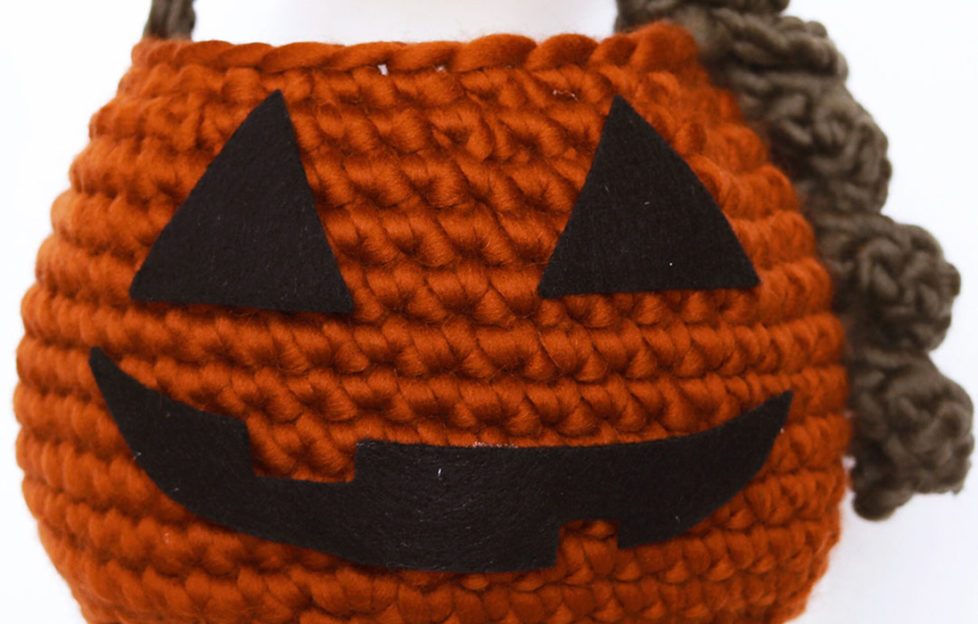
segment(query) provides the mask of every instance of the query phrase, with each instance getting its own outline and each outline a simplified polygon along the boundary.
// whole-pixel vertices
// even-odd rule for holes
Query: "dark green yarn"
[[[835,309],[846,324],[854,435],[850,452],[856,461],[852,474],[856,511],[867,518],[885,518],[917,492],[959,491],[968,470],[973,446],[971,401],[962,388],[939,372],[926,354],[941,343],[949,326],[951,305],[961,286],[956,268],[946,262],[938,242],[922,228],[898,223],[879,213],[886,199],[891,172],[885,134],[846,89],[847,65],[821,25],[778,14],[788,5],[788,0],[619,0],[618,30],[665,18],[686,26],[698,41],[703,59],[717,82],[735,92],[746,117],[768,139],[776,162],[790,175],[805,204],[806,214],[815,227],[820,252],[836,286]]]
[[[196,16],[193,7],[193,0],[152,0],[150,15],[144,29],[144,36],[168,39],[189,38],[194,28]]]

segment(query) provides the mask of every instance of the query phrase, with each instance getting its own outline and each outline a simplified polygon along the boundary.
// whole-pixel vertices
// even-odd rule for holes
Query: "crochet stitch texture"
[[[770,161],[764,142],[744,124],[733,95],[712,85],[691,36],[679,26],[656,24],[599,42],[567,34],[537,44],[521,36],[497,35],[465,43],[266,46],[146,40],[138,45],[117,96],[91,120],[91,142],[72,167],[70,188],[53,206],[54,233],[41,248],[36,283],[22,305],[27,334],[17,353],[21,380],[14,402],[23,429],[17,446],[26,496],[47,549],[92,623],[380,622],[393,624],[574,622],[776,623],[798,614],[838,535],[838,506],[847,482],[841,461],[849,438],[842,326],[830,309],[834,291],[790,182]],[[329,482],[352,477],[354,446],[363,438],[433,444],[585,445],[657,439],[707,430],[788,389],[796,392],[791,414],[766,466],[747,488],[690,533],[665,543],[618,551],[614,525],[599,521],[573,523],[563,531],[557,567],[526,573],[464,575],[367,569],[330,556],[264,541],[202,522],[165,496],[136,465],[100,397],[86,364],[90,347],[98,346],[141,383],[189,405],[240,419],[249,426],[256,472]],[[277,89],[285,95],[321,220],[356,306],[352,318],[133,302],[128,287],[151,245],[221,147],[253,107]],[[535,289],[588,171],[605,115],[615,94],[623,95],[687,161],[719,203],[762,279],[756,289],[576,296],[541,301]]]
[[[834,305],[846,328],[846,361],[851,390],[848,406],[855,424],[849,453],[855,461],[851,474],[855,510],[863,517],[883,520],[917,493],[958,492],[963,486],[974,446],[972,402],[961,386],[944,375],[927,355],[944,340],[961,282],[957,269],[945,259],[938,241],[924,229],[895,221],[881,212],[887,197],[891,173],[886,135],[847,89],[848,65],[822,25],[782,14],[789,0],[619,0],[618,28],[625,29],[663,19],[686,26],[697,41],[700,57],[717,83],[735,93],[745,117],[770,145],[773,161],[789,174],[815,231],[820,257],[831,274],[836,294]]]

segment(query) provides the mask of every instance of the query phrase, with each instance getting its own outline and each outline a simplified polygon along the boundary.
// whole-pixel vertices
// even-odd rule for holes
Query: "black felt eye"
[[[181,207],[160,234],[131,284],[130,295],[136,300],[176,303],[199,303],[294,312],[308,311],[332,314],[347,314],[353,311],[353,299],[341,275],[316,210],[314,198],[301,162],[293,126],[281,92],[275,92],[249,114],[208,168]]]
[[[631,292],[695,289],[752,288],[759,283],[758,275],[718,205],[680,155],[620,95],[614,99],[587,179],[537,288],[541,297],[554,298],[574,294]]]

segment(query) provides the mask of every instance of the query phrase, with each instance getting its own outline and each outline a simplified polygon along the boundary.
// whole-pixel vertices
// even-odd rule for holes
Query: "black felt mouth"
[[[120,369],[97,347],[90,353],[90,366],[110,412],[139,465],[167,495],[199,517],[234,530],[278,542],[314,549],[365,565],[468,573],[531,570],[555,565],[561,525],[574,520],[604,519],[618,522],[620,549],[667,540],[691,529],[738,493],[761,470],[788,415],[792,393],[782,394],[716,428],[698,434],[639,443],[592,446],[536,447],[459,447],[363,441],[356,446],[354,479],[349,482],[325,483],[257,476],[253,471],[247,427],[238,420],[203,412],[148,389]]]

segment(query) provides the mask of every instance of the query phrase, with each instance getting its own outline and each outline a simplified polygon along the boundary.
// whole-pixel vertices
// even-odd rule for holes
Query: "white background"
[[[35,252],[50,228],[48,213],[51,201],[67,184],[68,163],[86,142],[88,117],[110,98],[127,65],[130,47],[140,34],[148,0],[5,0],[0,11],[0,216],[0,511],[0,622],[81,624],[79,611],[40,546],[34,522],[22,501],[13,447],[17,428],[9,402],[15,381],[14,351],[22,332],[18,301],[31,282]],[[850,88],[889,134],[896,173],[887,212],[900,220],[921,224],[935,233],[966,280],[956,307],[956,324],[935,360],[975,396],[978,390],[973,372],[978,344],[978,224],[975,183],[978,176],[976,102],[978,94],[978,2],[953,0],[928,5],[902,0],[795,0],[791,13],[824,22],[851,62]],[[884,524],[861,521],[846,507],[842,543],[833,551],[829,574],[818,584],[802,624],[972,624],[978,621],[978,480],[960,495],[918,498]],[[200,0],[197,37],[280,43],[299,40],[354,42],[384,39],[468,38],[492,32],[521,32],[538,38],[567,30],[604,37],[610,30],[615,11],[612,0]]]

